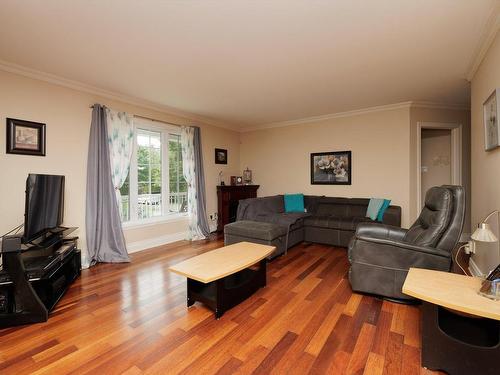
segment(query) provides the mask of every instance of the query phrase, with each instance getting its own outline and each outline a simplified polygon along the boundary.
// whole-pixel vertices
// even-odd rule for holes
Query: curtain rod
[[[133,114],[131,115],[134,117],[148,120],[150,121],[163,123],[169,125],[179,126],[179,127],[183,126],[187,126],[189,125],[184,125],[173,123],[155,119],[149,117]],[[89,108],[93,109],[95,105],[91,105]],[[106,108],[108,107],[103,106]]]

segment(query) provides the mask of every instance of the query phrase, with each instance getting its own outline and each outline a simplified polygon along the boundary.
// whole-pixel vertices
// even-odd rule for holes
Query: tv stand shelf
[[[77,237],[68,238],[66,236],[77,228],[63,228],[63,230],[51,233],[36,245],[26,247],[21,245],[21,238],[17,236],[7,236],[3,238],[2,247],[3,268],[0,272],[0,328],[16,325],[47,321],[50,312],[54,307],[74,280],[81,274],[81,254],[77,247]]]

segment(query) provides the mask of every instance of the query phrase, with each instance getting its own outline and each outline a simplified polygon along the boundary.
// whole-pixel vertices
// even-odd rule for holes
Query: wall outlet
[[[465,253],[468,254],[474,254],[475,252],[475,242],[471,240],[465,245]]]
[[[218,217],[217,213],[213,213],[209,215],[209,219],[212,221],[216,221],[217,219],[217,215]]]

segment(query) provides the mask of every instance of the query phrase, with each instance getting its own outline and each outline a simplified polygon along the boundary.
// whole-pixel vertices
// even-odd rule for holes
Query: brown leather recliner
[[[381,224],[363,223],[358,226],[355,234],[349,246],[348,255],[351,266],[349,273],[349,279],[353,290],[396,299],[409,300],[414,299],[402,293],[402,286],[410,267],[422,268],[445,271],[449,271],[452,263],[452,251],[459,241],[463,227],[465,215],[465,193],[463,187],[459,186],[444,185],[429,189],[426,194],[424,207],[415,223],[407,230],[396,227]]]

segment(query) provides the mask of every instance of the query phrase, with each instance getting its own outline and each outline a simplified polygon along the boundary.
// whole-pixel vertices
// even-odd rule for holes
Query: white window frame
[[[129,188],[129,220],[121,223],[124,228],[139,227],[163,223],[179,221],[187,217],[187,213],[173,213],[169,212],[169,152],[169,134],[180,135],[180,127],[166,123],[134,117],[134,145],[130,165]],[[163,201],[162,208],[162,215],[155,217],[143,219],[139,219],[137,210],[138,206],[138,184],[137,161],[137,145],[138,129],[161,133],[162,188],[161,192]]]

